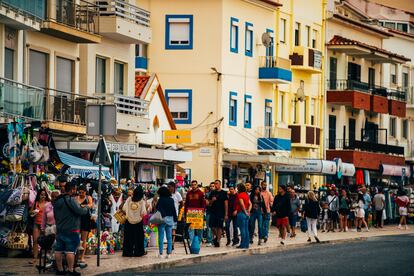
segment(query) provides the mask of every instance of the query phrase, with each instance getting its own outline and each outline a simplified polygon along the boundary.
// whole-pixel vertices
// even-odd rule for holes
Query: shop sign
[[[211,148],[200,148],[199,152],[199,156],[203,156],[207,157],[208,156],[212,156]]]
[[[136,154],[137,152],[137,145],[135,144],[128,144],[120,143],[106,142],[108,151],[111,152],[119,153],[124,154]]]
[[[186,222],[191,224],[190,228],[193,229],[203,229],[204,227],[204,209],[200,208],[189,208],[187,212],[186,218]]]
[[[163,139],[165,144],[178,144],[191,143],[191,130],[166,130],[164,131],[163,132]]]
[[[337,173],[336,164],[335,162],[331,161],[322,160],[314,159],[307,159],[304,161],[306,161],[305,165],[276,165],[275,168],[276,172],[288,172],[297,173],[324,174],[328,174],[333,175]]]

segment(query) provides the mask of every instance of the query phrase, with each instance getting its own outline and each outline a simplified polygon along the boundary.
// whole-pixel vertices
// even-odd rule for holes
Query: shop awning
[[[337,169],[336,162],[332,161],[323,160],[317,159],[300,159],[298,160],[302,160],[306,163],[303,165],[296,166],[288,165],[276,165],[275,167],[275,171],[278,172],[304,173],[315,174],[322,174],[320,175],[326,174],[333,175],[337,173]]]
[[[346,163],[342,162],[342,176],[354,176],[354,175],[356,171],[355,166],[351,163]]]
[[[406,177],[410,177],[410,167],[408,166],[400,166],[394,165],[382,164],[379,169],[380,173],[385,176],[401,176],[403,175],[403,171],[405,171],[405,175]]]
[[[98,171],[99,169],[97,165],[95,165],[91,162],[71,155],[60,151],[58,151],[58,155],[61,160],[65,165],[69,166],[69,168],[66,172],[69,174],[76,175],[80,175],[80,176],[85,178],[91,174],[95,174],[98,175]],[[110,173],[109,168],[102,166],[102,173],[106,178],[110,178],[111,177]]]
[[[257,155],[237,154],[223,154],[223,161],[232,162],[258,163],[276,165],[280,164],[287,165],[296,166],[305,165],[306,163],[303,159],[299,159],[291,158],[285,156],[265,155]]]

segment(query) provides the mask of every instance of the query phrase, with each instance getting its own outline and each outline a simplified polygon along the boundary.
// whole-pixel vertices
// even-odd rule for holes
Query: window
[[[9,48],[5,48],[4,67],[4,77],[8,79],[13,80],[14,78],[14,50]]]
[[[307,124],[307,102],[306,97],[303,101],[303,124]]]
[[[390,70],[391,72],[391,83],[393,84],[397,84],[397,65],[395,64],[391,64]]]
[[[294,40],[295,38],[294,42],[295,44],[293,45],[298,46],[300,45],[300,23],[296,22],[295,23],[295,29],[294,33],[295,37]]]
[[[284,109],[284,97],[283,93],[279,92],[278,101],[278,122],[283,122],[284,116],[283,117]]]
[[[315,116],[316,106],[315,99],[312,98],[310,104],[310,121],[311,119],[310,123],[311,125],[315,125]]]
[[[172,116],[176,124],[192,124],[192,90],[186,89],[165,89],[166,99]]]
[[[166,49],[193,49],[193,15],[166,15],[166,23],[165,46]]]
[[[239,20],[235,18],[232,17],[231,19],[230,32],[230,51],[234,53],[238,53],[238,43],[239,29],[238,24]]]
[[[305,44],[304,46],[309,47],[310,47],[310,38],[311,32],[310,34],[311,29],[310,26],[305,26],[306,32],[305,32],[303,40]]]
[[[114,65],[114,94],[123,95],[124,93],[124,65],[123,63],[115,62]]]
[[[396,137],[396,118],[390,118],[390,126],[389,128],[390,134],[392,137]]]
[[[280,42],[285,43],[286,41],[286,19],[281,18],[280,20],[279,33],[280,39],[279,37]]]
[[[229,125],[232,126],[237,126],[237,93],[235,92],[230,92],[229,103]]]
[[[68,92],[72,92],[74,91],[73,86],[74,80],[73,82],[74,68],[74,62],[75,61],[60,57],[57,57],[56,62],[56,89],[62,91]]]
[[[247,128],[251,128],[252,112],[252,96],[248,95],[245,95],[244,101],[245,99],[244,106],[244,127]]]
[[[269,57],[273,57],[274,55],[274,31],[271,29],[267,28],[266,31],[270,36],[270,43],[269,47],[266,47],[266,56]],[[266,66],[270,66],[270,65],[272,62],[273,58],[269,58],[271,59],[269,60],[266,59]]]
[[[266,99],[265,100],[265,120],[264,125],[265,123],[265,128],[266,134],[265,132],[265,137],[270,137],[272,124],[272,100]]]
[[[29,53],[29,83],[30,85],[39,87],[43,88],[47,88],[48,86],[47,80],[48,64],[48,54],[40,52],[34,50],[30,50]]]
[[[397,23],[397,30],[403,32],[408,32],[408,24],[406,23]]]
[[[408,138],[408,120],[403,120],[402,123],[402,137],[406,139]]]
[[[253,56],[253,24],[246,22],[245,25],[245,55],[251,57]]]
[[[393,29],[397,28],[395,26],[395,23],[393,22],[384,22],[384,27]]]
[[[95,90],[96,88],[96,93],[105,93],[106,91],[106,59],[100,57],[96,57],[96,78],[95,76],[96,85]]]
[[[315,49],[319,46],[317,44],[318,38],[318,32],[317,30],[313,30],[312,35],[312,48],[316,48]]]

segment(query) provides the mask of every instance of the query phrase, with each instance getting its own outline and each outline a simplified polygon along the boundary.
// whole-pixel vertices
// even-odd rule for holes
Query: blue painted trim
[[[265,112],[264,116],[265,114],[264,119],[264,124],[266,127],[266,109],[267,103],[272,103],[272,100],[268,99],[265,99],[265,105],[264,112]],[[270,128],[273,124],[273,107],[271,107],[270,120]]]
[[[168,105],[169,103],[170,94],[179,93],[187,93],[188,95],[188,119],[174,119],[174,122],[177,124],[191,124],[192,122],[192,90],[190,89],[165,89],[165,97]]]
[[[238,53],[239,37],[239,26],[235,26],[236,28],[236,39],[235,48],[232,48],[232,30],[233,22],[239,22],[239,19],[232,17],[231,16],[230,25],[230,51],[234,53]]]
[[[273,56],[274,54],[274,39],[272,36],[272,48],[267,48],[266,46],[266,56]],[[270,33],[274,33],[275,32],[271,29],[267,28],[266,31],[266,32]],[[272,51],[269,51],[270,50]]]
[[[135,57],[135,69],[147,69],[148,65],[148,59],[146,57],[142,57],[139,56]]]
[[[244,128],[251,128],[252,116],[252,101],[249,103],[248,104],[247,99],[252,99],[252,96],[250,95],[245,95],[244,98]],[[249,109],[248,117],[249,116],[247,123],[246,120],[246,108],[250,108]]]
[[[287,139],[277,138],[258,138],[257,145],[257,149],[260,150],[282,150],[291,151],[291,140]]]
[[[292,71],[281,68],[275,67],[274,68],[268,67],[260,67],[259,70],[259,79],[277,79],[286,81],[291,82],[292,80]]]
[[[166,15],[165,28],[165,49],[170,50],[189,50],[193,49],[193,15]],[[171,18],[186,18],[190,20],[189,25],[190,23],[189,45],[171,45],[169,42],[170,36],[169,19]]]
[[[232,96],[236,96],[237,98],[237,93],[235,92],[230,92],[229,95],[229,125],[232,126],[237,126],[237,108],[238,102],[239,101],[235,100],[235,107],[234,112],[235,112],[234,116],[234,120],[232,122],[231,119],[231,110],[230,105]]]
[[[245,25],[245,55],[251,57],[253,57],[253,46],[254,34],[252,30],[248,30],[248,27],[253,25],[252,23],[246,22]],[[247,33],[250,32],[251,32],[251,36],[250,47],[251,51],[248,51],[247,48]]]

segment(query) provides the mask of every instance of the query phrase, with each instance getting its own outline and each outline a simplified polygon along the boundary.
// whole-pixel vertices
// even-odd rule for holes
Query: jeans
[[[262,238],[268,238],[269,229],[270,221],[270,213],[265,213],[267,214],[263,214],[262,231]]]
[[[189,232],[189,238],[191,243],[195,235],[197,235],[199,238],[201,244],[203,234],[203,230],[201,229],[191,229],[190,227]]]
[[[166,235],[167,241],[167,254],[171,254],[172,250],[172,227],[174,223],[174,220],[172,216],[166,216],[165,218],[164,216],[165,223],[161,224],[158,225],[158,236],[159,250],[159,254],[161,255],[163,254],[164,234],[164,230]]]
[[[226,222],[225,227],[226,236],[228,241],[230,241],[231,236],[230,231],[230,226],[232,223],[233,229],[233,240],[232,238],[233,243],[238,243],[239,241],[237,223],[237,217],[235,216],[230,216]]]
[[[211,227],[209,227],[210,219],[210,215],[208,212],[206,215],[206,222],[205,235],[207,242],[208,243],[212,243],[213,241],[213,235]]]
[[[314,236],[312,237],[317,237],[317,219],[313,219],[308,217],[306,218],[308,229],[308,237]]]
[[[376,226],[378,227],[382,226],[382,220],[383,214],[383,210],[376,210]]]
[[[239,212],[237,215],[237,224],[240,230],[241,235],[241,239],[240,248],[249,248],[249,217],[243,212]]]
[[[253,236],[255,231],[256,219],[258,223],[258,239],[262,239],[263,238],[262,229],[262,221],[263,219],[261,210],[253,209],[251,213],[250,220],[250,230],[251,228],[250,236],[250,240],[253,240]]]

